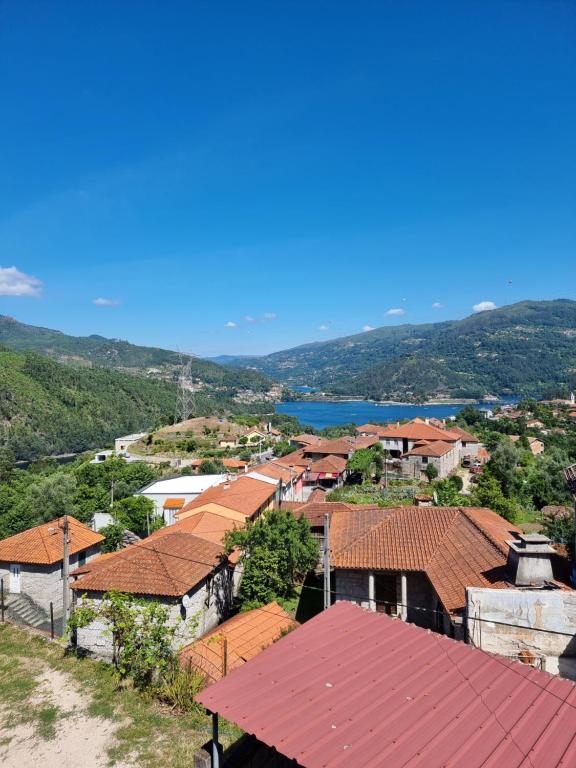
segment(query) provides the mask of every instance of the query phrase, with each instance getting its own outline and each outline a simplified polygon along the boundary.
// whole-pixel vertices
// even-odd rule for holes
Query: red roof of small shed
[[[576,765],[576,689],[573,684],[513,661],[506,660],[382,614],[373,613],[342,601],[297,629],[197,696],[197,700],[305,768],[437,768],[456,765],[468,768],[566,768]]]

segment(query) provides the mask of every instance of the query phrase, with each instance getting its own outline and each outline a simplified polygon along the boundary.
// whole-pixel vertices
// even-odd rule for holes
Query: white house
[[[178,498],[181,507],[196,499],[202,493],[209,488],[225,482],[228,476],[221,474],[213,475],[186,475],[154,481],[138,491],[135,495],[141,495],[153,501],[155,506],[155,511],[158,516],[162,515],[165,520],[165,524],[169,525],[174,522],[174,507],[166,502]]]

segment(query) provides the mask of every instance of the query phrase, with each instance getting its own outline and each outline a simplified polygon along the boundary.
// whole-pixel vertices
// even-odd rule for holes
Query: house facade
[[[41,525],[36,526],[21,533],[0,541],[0,577],[3,581],[5,593],[16,595],[22,594],[29,598],[42,612],[49,613],[51,602],[56,616],[62,613],[64,584],[63,579],[63,517]],[[69,558],[70,570],[93,560],[100,553],[100,546],[105,537],[68,515],[69,536]]]
[[[519,534],[518,529],[488,509],[444,507],[403,507],[394,509],[367,508],[356,511],[335,511],[331,517],[330,530],[335,599],[353,601],[368,609],[389,614],[430,629],[461,638],[463,634],[462,618],[464,614],[467,587],[509,588],[506,568],[509,548],[508,540]]]
[[[72,586],[75,605],[99,608],[106,593],[112,590],[123,592],[145,600],[153,600],[168,608],[168,625],[177,627],[173,643],[175,650],[192,641],[214,627],[228,615],[235,592],[234,569],[224,554],[223,546],[184,530],[168,531],[162,535],[152,536],[121,551],[101,558],[71,574],[74,579]],[[109,629],[102,620],[97,619],[88,626],[77,630],[76,643],[78,647],[96,657],[108,660],[112,658],[113,650],[112,638]]]

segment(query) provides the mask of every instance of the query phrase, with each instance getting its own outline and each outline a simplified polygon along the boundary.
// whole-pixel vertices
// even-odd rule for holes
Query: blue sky
[[[0,313],[79,335],[95,333],[210,355],[222,353],[261,353],[392,323],[443,320],[466,316],[482,301],[503,305],[526,298],[576,298],[576,5],[568,0],[449,2],[301,0],[266,2],[132,2],[36,2],[4,0],[0,9]]]

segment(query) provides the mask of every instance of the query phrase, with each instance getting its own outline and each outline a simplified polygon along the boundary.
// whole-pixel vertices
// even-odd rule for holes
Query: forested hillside
[[[181,355],[177,352],[154,347],[139,346],[119,339],[109,339],[97,335],[85,337],[70,336],[59,331],[25,324],[10,317],[0,315],[0,344],[18,351],[32,351],[78,367],[85,366],[97,366],[137,372],[146,372],[153,368],[151,375],[160,378],[174,378],[181,364]],[[205,384],[223,387],[229,390],[251,389],[256,392],[265,392],[271,385],[270,380],[259,372],[225,367],[209,361],[193,357],[191,371],[192,376]]]
[[[80,451],[99,446],[124,433],[149,427],[158,422],[172,418],[175,405],[175,387],[171,384],[100,368],[82,369],[69,367],[34,353],[22,354],[0,348],[0,445],[8,446],[19,460],[48,455]]]
[[[280,381],[290,384],[308,384],[336,393],[370,397],[415,400],[437,396],[476,397],[491,394],[541,394],[551,390],[566,389],[576,386],[576,302],[568,300],[541,302],[528,301],[473,315],[462,320],[434,324],[385,327],[357,335],[304,346],[258,358],[226,358],[230,364],[251,366]]]

